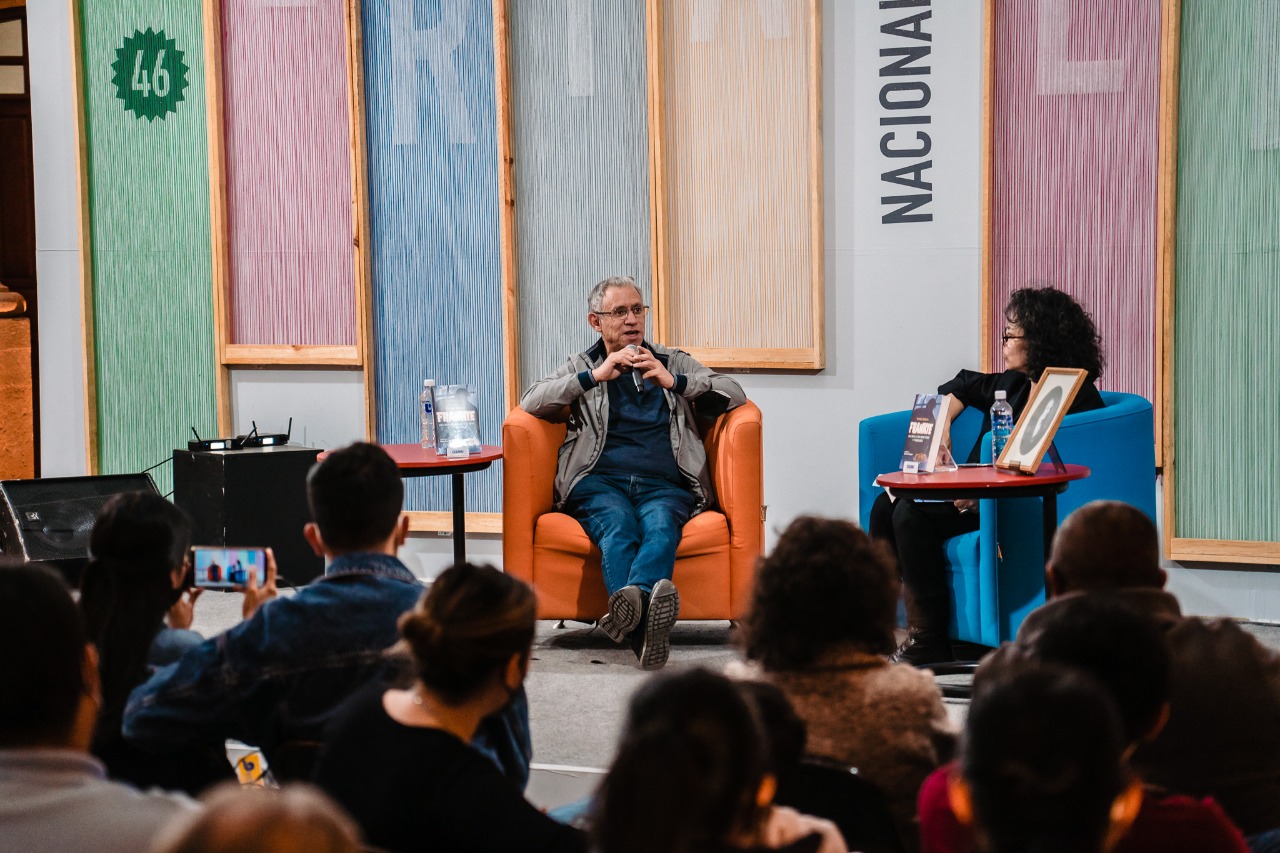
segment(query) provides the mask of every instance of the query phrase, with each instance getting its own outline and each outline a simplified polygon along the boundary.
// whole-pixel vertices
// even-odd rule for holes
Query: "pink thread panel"
[[[230,250],[230,343],[264,345],[354,345],[356,341],[355,291],[345,17],[343,0],[223,0],[223,57],[228,227]]]
[[[1146,0],[999,0],[995,3],[993,128],[992,267],[992,364],[1002,367],[999,333],[1004,324],[1003,311],[1011,292],[1019,287],[1053,285],[1073,295],[1094,316],[1109,363],[1101,383],[1105,388],[1153,397],[1156,276],[1155,264],[1160,4]]]

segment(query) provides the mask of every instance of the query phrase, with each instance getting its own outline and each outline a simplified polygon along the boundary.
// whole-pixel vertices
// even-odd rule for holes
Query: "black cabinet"
[[[173,451],[174,503],[190,515],[193,523],[193,544],[273,548],[282,584],[303,585],[324,572],[323,558],[316,555],[303,537],[303,526],[311,519],[306,500],[306,477],[321,450],[288,445],[227,451]]]

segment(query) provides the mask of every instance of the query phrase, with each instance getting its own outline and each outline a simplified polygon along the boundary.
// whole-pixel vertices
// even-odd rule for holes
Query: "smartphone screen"
[[[193,582],[195,586],[206,589],[227,590],[239,589],[248,585],[251,572],[256,576],[258,586],[265,585],[266,579],[265,549],[261,548],[231,548],[211,546],[193,546],[192,551]]]

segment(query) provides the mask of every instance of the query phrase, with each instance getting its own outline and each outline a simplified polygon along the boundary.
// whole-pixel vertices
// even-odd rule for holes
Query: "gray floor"
[[[569,622],[563,630],[551,622],[539,622],[526,689],[529,696],[535,767],[527,794],[539,806],[552,807],[587,795],[598,781],[600,769],[609,765],[629,698],[649,674],[638,669],[631,649],[616,645],[592,626]],[[681,622],[675,627],[669,668],[702,666],[718,671],[741,657],[734,645],[733,631],[727,622]],[[237,623],[241,617],[239,594],[207,592],[197,602],[194,628],[208,637]],[[1244,624],[1267,646],[1280,649],[1280,625]],[[963,701],[946,701],[954,724],[961,725],[967,705]],[[965,681],[963,677],[944,680]]]

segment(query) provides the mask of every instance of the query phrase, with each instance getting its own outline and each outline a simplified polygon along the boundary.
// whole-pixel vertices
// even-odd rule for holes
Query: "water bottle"
[[[435,431],[435,401],[434,396],[435,382],[431,379],[425,379],[423,385],[423,390],[420,396],[420,428],[421,448],[426,449],[435,449],[436,442]]]
[[[992,462],[998,460],[1013,430],[1014,425],[1013,410],[1006,398],[1006,392],[998,389],[995,393],[995,401],[990,411],[992,442]]]

